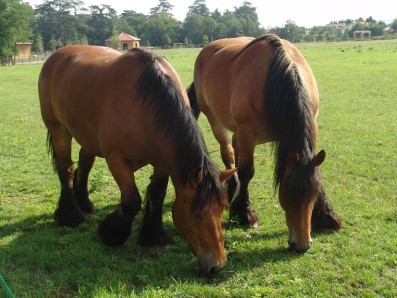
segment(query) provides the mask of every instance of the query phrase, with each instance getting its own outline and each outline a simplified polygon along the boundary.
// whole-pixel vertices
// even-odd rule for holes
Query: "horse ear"
[[[291,152],[288,154],[286,166],[288,170],[292,170],[299,161],[300,159],[299,153],[297,152]]]
[[[199,167],[190,172],[188,179],[188,182],[192,188],[196,189],[203,179],[203,171],[202,167]]]
[[[313,161],[313,163],[315,167],[319,167],[324,161],[325,160],[326,154],[324,150],[321,150],[318,154],[314,156]]]
[[[237,173],[238,168],[235,168],[231,169],[227,169],[223,171],[220,172],[220,181],[222,182],[227,181],[236,171]]]

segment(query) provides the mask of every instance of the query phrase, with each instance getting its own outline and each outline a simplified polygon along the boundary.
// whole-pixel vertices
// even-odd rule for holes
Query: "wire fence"
[[[32,55],[21,55],[17,56],[1,57],[0,60],[0,66],[4,66],[20,64],[34,64],[43,63],[53,52],[49,51],[45,51],[47,52],[35,53],[30,54]]]

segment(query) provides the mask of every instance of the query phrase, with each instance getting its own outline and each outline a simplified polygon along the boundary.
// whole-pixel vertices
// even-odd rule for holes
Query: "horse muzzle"
[[[294,252],[298,253],[302,253],[306,252],[310,248],[312,244],[312,240],[310,238],[310,241],[305,244],[299,244],[293,241],[288,241],[289,246]]]
[[[288,242],[289,246],[294,252],[299,253],[303,253],[307,251],[311,246],[313,241],[309,234],[309,236],[308,240],[306,237],[303,237],[307,239],[299,239],[295,231],[291,230],[289,233],[289,237]]]
[[[199,254],[197,255],[198,261],[198,263],[200,267],[204,273],[205,276],[209,276],[209,277],[214,275],[225,266],[227,259],[226,257],[220,260],[211,256],[210,256],[203,254]]]

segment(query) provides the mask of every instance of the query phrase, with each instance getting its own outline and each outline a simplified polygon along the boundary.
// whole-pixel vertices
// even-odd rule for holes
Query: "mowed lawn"
[[[224,211],[223,224],[228,260],[226,267],[213,278],[203,277],[185,241],[173,225],[170,210],[175,195],[172,185],[168,187],[164,218],[165,224],[173,239],[172,245],[166,250],[143,248],[137,245],[136,238],[142,214],[135,219],[131,238],[120,248],[108,248],[101,243],[96,233],[99,222],[119,203],[119,191],[103,160],[98,159],[90,178],[90,195],[96,206],[96,213],[87,216],[86,223],[75,229],[55,226],[53,214],[59,195],[59,183],[46,152],[46,130],[41,120],[37,90],[37,81],[41,64],[0,67],[0,273],[16,297],[307,297],[334,297],[339,296],[396,297],[397,291],[397,41],[369,41],[371,42],[297,44],[314,70],[320,90],[319,137],[318,150],[324,149],[327,155],[322,171],[325,187],[336,211],[341,217],[344,227],[339,233],[313,234],[313,245],[307,253],[299,256],[288,249],[288,232],[283,213],[273,186],[273,158],[270,144],[258,146],[255,152],[256,173],[250,184],[250,192],[254,206],[260,217],[260,226],[255,229],[244,229],[229,220]],[[192,79],[194,61],[200,49],[177,49],[157,51],[171,61],[187,87]],[[204,115],[199,120],[212,158],[222,167],[218,148]],[[136,180],[143,197],[152,170],[149,166],[136,172]],[[74,160],[77,161],[78,146],[74,146]],[[0,286],[0,298],[5,296]]]

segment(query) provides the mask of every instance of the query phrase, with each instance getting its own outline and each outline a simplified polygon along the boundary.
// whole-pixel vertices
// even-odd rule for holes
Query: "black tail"
[[[49,131],[47,131],[47,151],[48,155],[50,155],[52,159],[52,165],[55,172],[57,172],[58,164],[58,162],[54,146],[53,141],[51,135]]]
[[[188,86],[187,92],[189,99],[191,108],[193,111],[194,116],[197,120],[199,116],[201,112],[201,111],[198,105],[194,81],[193,81],[189,87]]]

